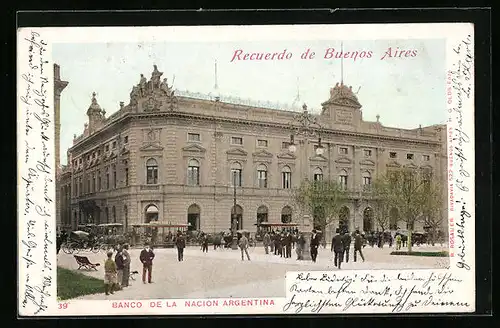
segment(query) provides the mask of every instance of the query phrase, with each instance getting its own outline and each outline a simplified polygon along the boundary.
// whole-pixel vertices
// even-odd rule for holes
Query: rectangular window
[[[266,140],[260,139],[258,140],[257,141],[257,146],[260,147],[268,147],[268,141]]]
[[[117,187],[117,173],[115,168],[113,171],[113,186],[115,190]]]
[[[339,149],[339,153],[342,155],[347,155],[348,153],[348,148],[346,147],[340,147]]]
[[[370,157],[372,153],[372,151],[368,149],[365,149],[364,152],[364,156],[366,157]]]
[[[83,189],[83,185],[82,178],[81,176],[79,179],[79,195],[82,195],[84,193]]]
[[[348,177],[344,175],[342,175],[341,177],[340,175],[339,181],[341,186],[343,190],[347,189],[347,179]]]
[[[148,166],[147,169],[147,184],[157,184],[158,182],[158,170],[157,166]]]
[[[97,171],[97,188],[99,192],[102,188],[102,184],[100,172],[101,171]]]
[[[127,144],[128,142],[128,136],[125,136],[124,139],[124,143]]]
[[[423,161],[429,161],[430,160],[430,156],[428,155],[423,155]]]
[[[231,144],[236,145],[241,145],[243,144],[243,140],[242,137],[231,137]]]
[[[101,151],[102,150],[98,149],[97,154],[97,156],[100,156],[101,155]]]
[[[323,174],[321,173],[315,173],[314,176],[314,181],[319,181],[323,180]]]
[[[397,158],[397,153],[395,152],[390,152],[389,155],[389,157],[395,159],[393,158]]]
[[[105,146],[105,151],[108,152],[109,150],[109,144]]]
[[[125,168],[125,186],[128,186],[129,184],[129,172],[128,168]]]
[[[242,170],[240,169],[233,169],[231,170],[232,182],[232,186],[241,187],[242,185]]]
[[[116,141],[113,141],[112,144],[112,148],[115,149],[116,149]]]
[[[188,133],[188,141],[191,142],[199,142],[201,141],[200,134],[196,133]]]
[[[96,153],[94,152],[92,156],[93,159],[97,158],[96,157]]]
[[[96,190],[96,176],[94,172],[92,179],[92,192],[95,192]]]
[[[408,153],[407,156],[408,161],[409,160],[413,160],[414,156],[414,154]]]
[[[365,186],[370,185],[371,185],[371,177],[363,177],[363,183]]]
[[[285,189],[290,189],[291,187],[291,172],[282,172],[282,188]]]
[[[267,188],[267,171],[263,170],[259,170],[258,173],[258,178],[259,188]]]
[[[195,166],[189,166],[188,169],[188,185],[193,186],[198,186],[199,184],[199,167]]]
[[[106,173],[106,189],[107,191],[110,187],[110,176],[108,170]]]

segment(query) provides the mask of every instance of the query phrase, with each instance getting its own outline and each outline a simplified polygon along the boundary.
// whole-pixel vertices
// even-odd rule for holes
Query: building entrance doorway
[[[145,215],[145,223],[149,223],[151,222],[158,221],[159,217],[159,213],[158,209],[156,205],[155,205],[152,204],[147,207],[146,206]]]

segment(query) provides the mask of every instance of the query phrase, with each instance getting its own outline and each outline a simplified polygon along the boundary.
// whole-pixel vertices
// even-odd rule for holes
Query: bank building
[[[433,178],[446,185],[446,129],[440,125],[403,129],[383,126],[378,116],[374,122],[363,121],[361,105],[351,87],[340,83],[331,88],[325,87],[325,98],[319,114],[310,114],[305,103],[299,112],[273,108],[264,102],[257,105],[235,99],[176,91],[162,76],[155,64],[150,79],[141,74],[137,85],[133,85],[128,102],[119,102],[119,109],[109,117],[101,106],[95,92],[89,102],[83,134],[74,137],[73,144],[67,152],[67,164],[58,170],[57,205],[57,225],[64,229],[75,229],[79,224],[122,223],[127,230],[132,224],[156,221],[164,223],[190,223],[192,229],[213,233],[229,229],[235,218],[239,229],[255,231],[257,222],[289,222],[306,225],[304,215],[292,199],[292,189],[306,179],[337,179],[350,193],[338,217],[352,229],[359,228],[365,231],[377,230],[370,195],[370,184],[389,167],[410,167],[431,170]],[[59,65],[55,65],[56,143],[60,133],[59,114],[61,93],[69,82],[61,80]],[[391,226],[405,227],[396,208],[391,213]],[[57,151],[56,162],[61,163]],[[421,229],[416,222],[415,230]]]

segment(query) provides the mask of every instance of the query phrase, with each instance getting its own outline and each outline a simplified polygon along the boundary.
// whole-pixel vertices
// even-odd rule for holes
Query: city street
[[[240,251],[209,248],[209,253],[202,253],[199,247],[186,248],[183,262],[178,262],[176,249],[156,249],[153,267],[153,284],[142,284],[142,267],[139,258],[140,249],[130,249],[132,260],[131,271],[139,271],[135,281],[131,280],[131,286],[108,296],[104,294],[86,295],[78,299],[149,299],[196,298],[231,297],[285,297],[285,283],[284,278],[287,271],[323,270],[338,270],[333,264],[329,245],[324,249],[320,248],[317,262],[305,261],[296,261],[294,250],[291,259],[280,258],[279,256],[265,254],[263,247],[257,247],[250,253],[251,261],[241,261]],[[342,263],[342,270],[403,269],[440,268],[448,266],[449,258],[406,256],[394,256],[389,253],[395,249],[387,246],[382,249],[368,247],[363,250],[366,262],[352,262],[352,248],[349,263]],[[103,280],[104,274],[103,266],[106,256],[102,253],[79,252],[79,256],[87,256],[91,262],[101,264],[96,271],[78,270],[83,273]],[[64,268],[75,270],[79,267],[73,257],[61,251],[58,256],[58,265]],[[435,251],[446,250],[447,245],[432,247],[428,246],[414,247],[414,251]]]

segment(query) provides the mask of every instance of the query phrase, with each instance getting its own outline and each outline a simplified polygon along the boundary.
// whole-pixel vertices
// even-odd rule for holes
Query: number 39
[[[58,303],[58,309],[67,309],[69,304],[67,303]]]

